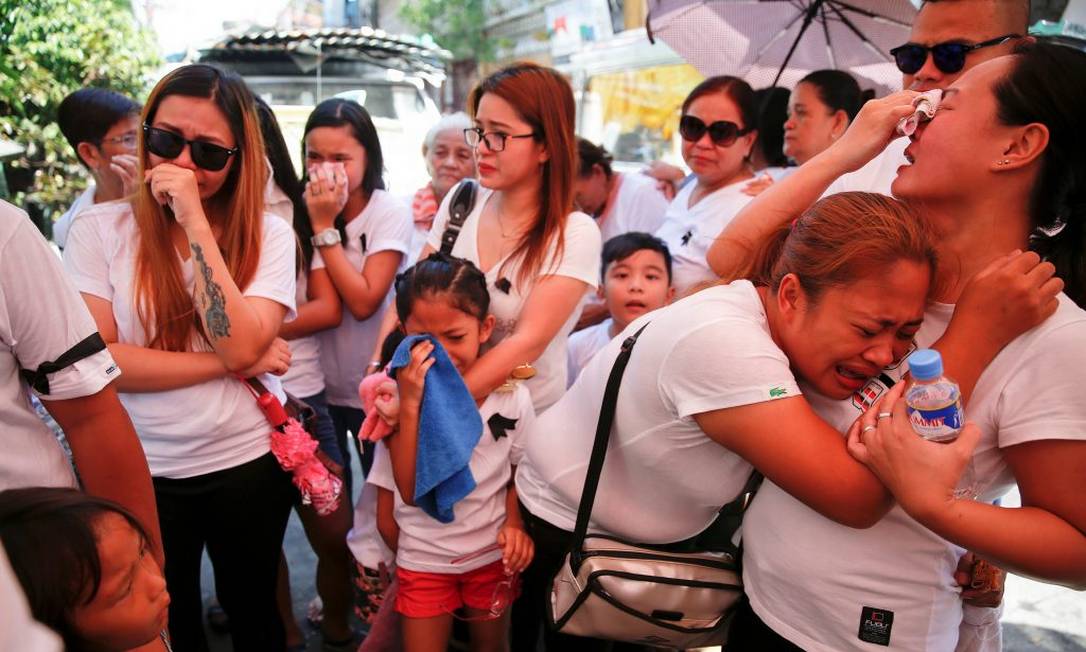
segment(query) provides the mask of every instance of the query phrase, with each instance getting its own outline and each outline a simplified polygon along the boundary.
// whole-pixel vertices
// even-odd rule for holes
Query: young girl
[[[322,260],[310,241],[313,233],[302,195],[302,187],[297,177],[276,118],[270,107],[260,97],[255,100],[271,172],[265,194],[266,212],[272,212],[292,223],[299,242],[300,259],[297,268],[296,288],[297,318],[280,326],[280,337],[288,341],[291,354],[290,369],[281,377],[284,387],[314,410],[317,417],[313,435],[323,452],[341,469],[343,462],[333,423],[327,407],[324,376],[320,366],[319,333],[341,324],[341,303]],[[327,650],[354,649],[354,636],[348,624],[350,604],[349,563],[345,539],[351,523],[350,499],[345,499],[332,514],[318,515],[312,506],[296,501],[295,507],[317,559],[316,579],[317,591],[323,604],[323,616],[319,623]],[[292,615],[288,565],[284,554],[280,567],[279,604],[287,635],[288,649],[304,648],[304,638]]]
[[[574,101],[570,85],[558,71],[529,63],[516,63],[485,78],[471,93],[468,103],[475,127],[464,132],[464,139],[474,149],[481,188],[450,253],[470,261],[485,273],[496,321],[493,336],[478,364],[465,374],[465,382],[475,398],[485,398],[511,377],[524,378],[538,412],[558,400],[564,392],[567,376],[567,337],[576,323],[582,299],[597,284],[601,244],[599,230],[591,217],[573,210],[573,185],[577,167],[574,130]],[[441,248],[455,190],[449,192],[442,203],[420,260]],[[395,320],[386,318],[385,331],[392,331]]]
[[[346,432],[357,434],[364,416],[357,391],[366,365],[358,360],[377,345],[377,332],[389,302],[389,290],[409,248],[413,230],[410,209],[385,192],[382,178],[383,160],[378,134],[368,113],[357,102],[333,98],[320,103],[306,121],[304,133],[304,155],[308,179],[304,196],[313,232],[312,241],[344,306],[341,325],[320,335],[321,365],[325,375],[327,398],[345,471],[345,485],[350,496],[351,478]],[[366,443],[361,465],[364,473],[368,472],[372,457],[372,444]]]
[[[71,227],[65,263],[122,372],[116,384],[142,442],[153,479],[166,559],[165,573],[173,599],[170,608],[170,633],[179,650],[207,650],[202,623],[200,564],[205,545],[215,570],[217,594],[229,618],[235,650],[282,650],[283,632],[274,597],[281,544],[295,490],[270,451],[270,425],[241,378],[258,377],[273,392],[279,392],[278,380],[264,372],[285,373],[290,351],[277,337],[283,320],[295,307],[295,237],[288,224],[262,211],[266,169],[263,141],[249,90],[238,76],[207,65],[193,65],[175,69],[158,83],[145,105],[140,146],[142,184],[131,201],[107,203],[87,210]]]
[[[508,650],[509,605],[515,593],[515,575],[525,568],[533,556],[533,545],[523,528],[511,479],[523,447],[523,435],[535,417],[528,390],[520,385],[508,392],[495,392],[478,403],[484,429],[471,456],[470,468],[477,487],[454,506],[454,520],[444,525],[414,506],[415,468],[421,400],[435,345],[425,340],[412,348],[410,364],[399,370],[400,412],[399,429],[380,446],[370,480],[379,486],[378,528],[387,545],[397,551],[397,611],[402,615],[404,648],[409,652],[445,651],[454,613],[462,608],[468,620],[473,651]],[[467,373],[480,357],[480,348],[489,338],[494,327],[484,275],[470,262],[436,253],[399,276],[396,286],[396,311],[407,335],[427,333],[440,343],[460,374]]]
[[[122,507],[110,501],[82,493],[73,489],[40,487],[0,491],[0,539],[27,598],[33,617],[62,636],[68,652],[98,652],[132,650],[159,652],[170,649],[163,634],[170,600],[161,570],[150,553],[148,535],[136,518]]]

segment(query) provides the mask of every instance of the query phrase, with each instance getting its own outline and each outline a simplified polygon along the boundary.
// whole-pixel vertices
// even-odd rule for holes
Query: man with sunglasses
[[[892,49],[890,53],[903,76],[903,88],[920,92],[937,89],[946,89],[966,71],[979,63],[1010,53],[1017,41],[1028,33],[1029,0],[925,0],[916,16],[908,42]],[[876,157],[861,169],[841,177],[827,191],[826,195],[846,191],[867,191],[890,195],[890,186],[900,166],[907,164],[903,151],[910,142],[906,137],[891,142],[880,156]]]
[[[62,217],[53,226],[53,239],[60,248],[64,248],[72,219],[82,210],[92,205],[118,199],[128,194],[131,190],[138,162],[135,155],[139,122],[140,105],[123,94],[100,88],[83,88],[72,93],[63,100],[58,109],[58,125],[83,166],[87,169],[93,180]]]

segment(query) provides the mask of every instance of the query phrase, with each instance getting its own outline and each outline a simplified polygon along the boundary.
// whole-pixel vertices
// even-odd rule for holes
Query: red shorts
[[[399,585],[395,610],[404,616],[414,618],[427,618],[454,612],[464,606],[485,611],[492,608],[501,583],[509,580],[500,559],[490,564],[468,572],[459,574],[449,574],[413,571],[397,567],[396,572]]]

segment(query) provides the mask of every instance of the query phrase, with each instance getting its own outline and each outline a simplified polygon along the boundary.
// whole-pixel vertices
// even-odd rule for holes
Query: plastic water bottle
[[[911,381],[905,393],[906,409],[911,426],[916,433],[927,440],[942,443],[949,443],[956,440],[965,421],[961,403],[960,390],[957,383],[943,375],[943,362],[939,352],[931,349],[920,349],[908,358]],[[956,497],[974,497],[976,492],[976,477],[972,460],[970,460],[963,471],[958,487],[955,492]]]

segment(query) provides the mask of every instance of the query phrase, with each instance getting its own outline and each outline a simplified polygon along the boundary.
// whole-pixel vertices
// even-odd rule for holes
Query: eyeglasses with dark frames
[[[890,54],[894,57],[896,65],[903,74],[915,74],[924,66],[930,51],[935,67],[945,74],[954,74],[960,72],[964,67],[966,58],[969,53],[979,49],[999,45],[1009,40],[1021,38],[1021,34],[1004,34],[995,38],[973,44],[957,42],[945,42],[931,46],[927,46],[915,43],[907,43],[890,50]]]
[[[480,142],[485,142],[488,149],[494,152],[499,152],[504,151],[508,139],[536,138],[537,134],[533,132],[532,133],[517,135],[507,134],[503,132],[485,132],[479,128],[468,128],[463,131],[465,141],[471,148],[476,148]]]

